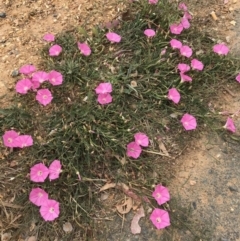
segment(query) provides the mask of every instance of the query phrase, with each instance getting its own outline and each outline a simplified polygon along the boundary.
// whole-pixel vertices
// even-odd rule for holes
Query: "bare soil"
[[[6,13],[6,18],[0,18],[0,70],[1,74],[0,81],[0,102],[5,96],[5,100],[0,103],[6,105],[12,90],[14,90],[16,79],[11,77],[12,72],[19,69],[22,65],[31,63],[38,67],[39,63],[39,51],[42,47],[44,43],[42,39],[44,34],[49,32],[55,34],[75,26],[83,26],[88,30],[95,25],[99,24],[103,24],[109,21],[120,17],[125,7],[124,1],[115,1],[111,0],[103,3],[103,1],[99,0],[78,1],[74,0],[69,1],[59,0],[41,0],[37,1],[27,0],[23,1],[5,0],[0,1],[0,13]],[[8,96],[5,95],[7,92]]]
[[[240,241],[240,230],[239,226],[240,220],[240,204],[239,200],[240,196],[240,164],[239,143],[223,136],[219,136],[213,133],[209,134],[205,133],[200,140],[193,144],[191,148],[188,148],[183,156],[179,160],[180,166],[175,180],[171,186],[172,195],[178,195],[183,198],[182,205],[186,205],[191,204],[194,217],[208,224],[212,231],[212,241]],[[189,1],[189,6],[194,15],[196,16],[194,21],[210,32],[213,31],[217,39],[230,45],[232,54],[238,57],[240,50],[240,1],[223,1]],[[220,93],[218,103],[210,103],[214,108],[231,113],[238,113],[234,117],[238,136],[240,132],[240,96],[239,98],[240,89],[239,84],[231,85],[225,87],[230,91]],[[214,10],[218,19],[214,20],[211,14]],[[181,240],[188,240],[186,235],[182,235]],[[236,66],[236,71],[240,72],[240,66]],[[223,125],[227,117],[223,121]]]

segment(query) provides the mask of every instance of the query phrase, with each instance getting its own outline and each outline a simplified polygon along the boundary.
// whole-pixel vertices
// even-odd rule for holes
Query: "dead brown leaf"
[[[107,200],[109,196],[109,193],[102,193],[100,198],[101,200],[102,201]]]
[[[120,214],[125,214],[129,212],[130,212],[130,209],[131,211],[133,204],[133,202],[132,197],[131,199],[130,197],[126,199],[124,203],[116,206],[117,210]]]
[[[9,166],[12,167],[14,167],[18,165],[18,162],[14,160],[12,161],[11,161]]]
[[[29,229],[31,233],[35,228],[36,227],[35,222],[31,222],[30,228]]]
[[[11,233],[4,233],[2,234],[1,235],[1,241],[9,241],[10,240],[12,236]]]
[[[100,188],[99,192],[112,188],[116,187],[116,183],[106,183],[105,185]]]
[[[121,157],[117,155],[115,155],[115,156],[119,162],[123,165],[127,164],[126,163],[126,158],[125,157]]]
[[[31,236],[27,238],[26,241],[37,241],[37,238],[35,236]]]
[[[67,233],[72,232],[73,228],[71,223],[69,222],[67,222],[63,224],[63,230]]]
[[[169,156],[169,154],[165,146],[161,140],[161,139],[158,140],[159,146],[159,147],[162,152],[165,156]]]
[[[138,222],[139,222],[140,219],[145,216],[145,215],[144,211],[143,206],[141,206],[134,216],[131,223],[131,231],[134,235],[135,234],[141,233],[141,228]]]

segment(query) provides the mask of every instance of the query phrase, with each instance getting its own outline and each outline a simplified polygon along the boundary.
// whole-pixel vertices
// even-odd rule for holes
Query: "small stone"
[[[197,205],[196,202],[192,202],[192,205],[195,210],[197,209]]]
[[[208,172],[209,174],[213,174],[214,172],[213,168],[212,170],[211,168]]]
[[[230,25],[231,23],[234,27],[236,25],[236,21],[232,20],[231,22],[230,20]]]
[[[11,74],[11,77],[17,77],[19,75],[19,71],[17,70],[13,70]]]
[[[6,17],[6,13],[4,12],[0,12],[0,18],[5,18]]]
[[[215,21],[218,20],[218,17],[217,17],[215,12],[213,10],[210,14]]]
[[[230,41],[230,36],[226,36],[226,40],[228,44]]]
[[[196,181],[195,180],[191,180],[189,181],[191,186],[192,186],[196,185]]]
[[[228,187],[231,192],[238,192],[238,189],[236,187],[230,186]]]

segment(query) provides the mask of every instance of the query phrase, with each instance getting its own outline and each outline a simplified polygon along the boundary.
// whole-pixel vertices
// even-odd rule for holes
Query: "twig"
[[[152,151],[144,150],[143,151],[148,153],[160,155],[161,156],[165,156],[171,159],[172,159],[174,158],[170,156],[160,152],[158,152]]]
[[[104,218],[101,218],[93,217],[93,219],[98,220],[102,220],[113,221],[115,219],[111,218],[106,218],[108,217]]]
[[[182,154],[185,149],[187,148],[187,144],[186,146],[172,159],[175,159]]]
[[[236,97],[236,95],[226,87],[224,86],[222,86],[224,90],[225,89],[232,97]]]
[[[1,204],[6,207],[18,209],[23,209],[23,207],[22,206],[9,203],[8,203],[1,201]]]
[[[100,181],[107,182],[107,180],[105,179],[94,179],[83,177],[82,176],[82,181],[91,181],[89,182],[94,181]]]
[[[80,207],[80,209],[84,211],[87,215],[89,217],[91,217],[87,211],[83,208],[82,207],[82,206],[78,204],[76,200],[72,197],[71,197],[73,201],[77,204],[78,207]]]

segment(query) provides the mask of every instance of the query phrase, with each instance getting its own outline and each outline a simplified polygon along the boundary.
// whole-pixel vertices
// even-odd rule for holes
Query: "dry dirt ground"
[[[31,63],[38,66],[39,59],[39,49],[41,49],[44,43],[42,39],[43,35],[48,32],[55,34],[60,32],[63,30],[71,28],[71,26],[86,26],[86,29],[90,29],[93,26],[101,23],[105,23],[115,18],[119,17],[125,6],[121,1],[117,1],[111,0],[106,2],[99,0],[91,1],[93,0],[71,0],[67,1],[61,0],[40,0],[36,1],[32,0],[23,0],[19,1],[11,0],[0,0],[0,14],[5,13],[7,17],[0,17],[0,70],[1,74],[0,81],[0,98],[3,98],[7,92],[9,95],[9,90],[13,90],[15,79],[11,77],[13,71],[19,69],[22,65]],[[1,104],[6,104],[6,100]]]
[[[225,141],[213,134],[204,136],[191,147],[185,153],[179,160],[178,173],[170,189],[172,195],[181,195],[183,205],[191,204],[197,218],[210,225],[213,233],[212,241],[240,241],[240,162],[239,143]],[[1,0],[0,5],[0,12],[7,13],[5,18],[0,17],[0,102],[2,106],[7,105],[8,96],[14,91],[15,78],[11,77],[12,72],[19,69],[23,64],[31,63],[38,65],[38,52],[43,44],[42,37],[46,32],[57,33],[72,26],[81,25],[91,26],[100,22],[103,23],[120,16],[120,12],[124,10],[124,5],[113,0],[107,1],[96,0],[92,1],[73,0],[69,1],[59,0],[41,0],[37,1],[29,0],[16,1],[12,0]],[[232,0],[217,0],[213,1],[203,0],[189,0],[189,7],[194,17],[193,21],[203,28],[211,32],[214,31],[218,39],[228,42],[232,51],[236,53],[240,48],[240,2]],[[240,110],[239,86],[230,92],[222,93],[218,107],[233,113]],[[122,235],[121,230],[112,229],[110,234],[106,236],[104,240],[161,240],[161,233],[157,232],[153,239],[148,236],[148,232],[143,228],[142,236],[133,236],[128,233]],[[174,240],[190,241],[188,233],[183,232],[178,234]],[[239,135],[240,125],[240,114],[235,119]],[[214,10],[218,19],[214,20],[211,14]],[[0,194],[0,198],[4,198],[4,194]]]
[[[171,187],[172,193],[183,197],[182,204],[190,204],[194,210],[193,215],[211,226],[213,236],[211,240],[216,241],[240,241],[240,161],[239,142],[230,141],[220,137],[212,133],[206,134],[190,148],[186,150],[186,154],[181,157],[179,161],[181,164],[176,178]],[[240,52],[240,1],[195,1],[193,0],[188,2],[191,10],[196,17],[194,21],[209,31],[214,31],[216,38],[228,43],[231,47],[231,52],[238,57]],[[212,105],[230,113],[238,113],[234,118],[239,136],[240,130],[240,89],[238,85],[230,87],[231,91],[221,93],[219,97],[219,103],[212,103]],[[215,22],[211,14],[213,10],[216,13],[217,19]],[[187,236],[183,235],[181,240],[188,240]],[[240,65],[237,69],[240,70]]]

